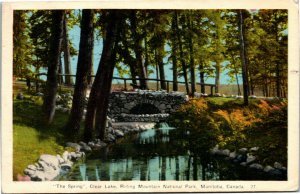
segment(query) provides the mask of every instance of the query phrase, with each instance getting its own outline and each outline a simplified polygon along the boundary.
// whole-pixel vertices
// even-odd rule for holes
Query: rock
[[[250,95],[249,98],[252,99],[256,99],[258,97],[254,95]]]
[[[77,160],[77,154],[74,152],[70,152],[68,157],[72,160]]]
[[[87,152],[91,152],[92,150],[90,146],[86,145],[81,147],[81,151]]]
[[[229,155],[230,160],[231,159],[235,159],[237,155],[235,151],[233,153],[232,151]]]
[[[93,142],[88,142],[88,146],[93,147],[94,147],[95,143]]]
[[[118,137],[123,137],[124,135],[124,133],[123,132],[119,130],[115,130],[115,135]]]
[[[24,98],[24,97],[23,93],[18,93],[16,97],[16,99],[21,100],[25,99]]]
[[[115,140],[114,134],[113,136],[111,133],[109,133],[106,138],[107,141],[110,142],[114,142]]]
[[[268,165],[264,168],[264,172],[268,172],[267,173],[274,169],[274,168]]]
[[[59,164],[61,164],[65,162],[65,160],[59,155],[56,156],[59,162]]]
[[[70,152],[66,151],[62,154],[62,157],[66,163],[69,159],[72,159],[69,157],[69,153]]]
[[[230,150],[226,149],[222,151],[222,155],[225,156],[229,156],[230,154]]]
[[[259,147],[253,147],[249,149],[251,150],[249,151],[254,151],[254,152],[259,150]]]
[[[213,96],[217,97],[221,97],[223,96],[219,93],[217,93]]]
[[[84,142],[80,141],[79,144],[79,145],[83,147],[88,145]]]
[[[274,168],[281,169],[282,168],[282,164],[278,162],[274,162]]]
[[[46,180],[45,177],[45,173],[42,172],[44,171],[36,171],[34,175],[31,176],[31,179],[34,181],[45,181]]]
[[[24,174],[29,176],[32,177],[36,172],[36,170],[32,170],[32,169],[27,168],[24,170]]]
[[[60,174],[66,174],[71,170],[72,166],[72,164],[70,163],[65,163],[61,165]]]
[[[237,158],[237,162],[246,162],[247,156],[244,154],[241,154],[237,155],[236,160]]]
[[[264,169],[262,165],[257,163],[253,163],[255,164],[251,164],[249,167],[249,168],[259,170],[263,170]]]
[[[37,166],[30,164],[32,165],[28,165],[27,168],[27,169],[35,171],[36,169],[37,171]]]
[[[44,94],[40,92],[38,92],[34,95],[37,96],[44,96]]]
[[[41,164],[41,162],[43,162],[47,164],[45,165],[52,166],[50,167],[54,168],[54,170],[58,169],[59,165],[59,161],[56,156],[45,154],[44,154],[40,156],[38,163]]]
[[[218,152],[219,152],[218,146],[215,146],[214,148],[210,150],[210,152],[212,155],[216,155],[217,153]]]
[[[239,148],[239,153],[243,154],[247,153],[248,149],[246,148],[241,148],[240,150]]]
[[[252,155],[249,155],[246,160],[247,165],[248,165],[252,163],[256,160],[256,157]]]
[[[241,162],[240,165],[245,167],[246,165],[247,167],[247,163],[245,162]]]
[[[271,169],[269,172],[270,175],[275,177],[279,177],[282,176],[282,172],[278,169]]]
[[[76,151],[80,151],[81,147],[79,144],[70,142],[67,142],[66,145],[67,147],[71,147],[76,149]]]

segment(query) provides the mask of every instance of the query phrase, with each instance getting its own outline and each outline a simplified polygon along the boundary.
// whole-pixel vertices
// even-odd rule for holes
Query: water
[[[60,177],[60,180],[87,181],[87,180],[96,181],[110,181],[133,180],[142,180],[146,181],[153,180],[264,180],[269,178],[262,174],[250,172],[246,169],[232,163],[223,159],[212,157],[199,149],[196,153],[194,147],[190,147],[189,141],[184,134],[180,134],[175,128],[169,127],[166,123],[162,123],[158,128],[145,131],[138,134],[132,135],[122,139],[116,144],[106,147],[98,153],[91,155],[82,163],[77,164],[72,172],[67,175]]]

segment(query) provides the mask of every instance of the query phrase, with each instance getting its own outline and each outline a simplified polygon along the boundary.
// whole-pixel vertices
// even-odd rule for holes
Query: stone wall
[[[169,114],[177,110],[180,106],[182,104],[188,101],[188,97],[184,93],[178,92],[174,92],[168,93],[164,91],[151,91],[139,90],[141,91],[127,92],[112,92],[110,96],[109,107],[108,112],[108,116],[118,121],[122,121],[122,114],[131,121],[142,121],[135,118],[140,118],[144,121],[155,122],[161,118],[165,118],[165,113]],[[131,109],[140,104],[147,104],[155,106],[159,110],[161,114],[157,114],[157,117],[151,117],[151,115],[149,119],[145,118],[150,116],[146,114],[144,115],[130,115]]]

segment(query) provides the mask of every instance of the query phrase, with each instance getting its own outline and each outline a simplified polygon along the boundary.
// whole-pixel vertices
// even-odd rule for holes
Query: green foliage
[[[287,102],[279,100],[251,100],[248,107],[242,106],[242,101],[237,101],[232,99],[220,98],[212,98],[207,100],[201,99],[193,99],[180,107],[176,113],[172,116],[171,123],[185,133],[189,130],[190,134],[186,137],[190,140],[188,143],[191,149],[194,149],[198,152],[204,151],[218,144],[220,147],[232,150],[236,150],[242,147],[258,147],[260,148],[257,154],[259,159],[262,164],[271,164],[276,160],[286,165],[287,161]]]
[[[219,132],[212,118],[209,113],[207,103],[204,99],[199,100],[191,100],[185,104],[181,106],[179,110],[173,115],[172,122],[173,125],[179,128],[178,130],[189,131],[189,136],[194,140],[188,142],[193,144],[194,149],[199,149],[206,150],[216,145],[217,141],[218,134]]]

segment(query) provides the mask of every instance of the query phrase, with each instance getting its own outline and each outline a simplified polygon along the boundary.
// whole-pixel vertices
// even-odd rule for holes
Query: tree
[[[53,121],[53,119],[55,112],[56,99],[57,87],[57,79],[58,69],[60,61],[60,54],[62,41],[63,29],[63,25],[64,11],[62,10],[53,10],[51,13],[52,18],[51,33],[51,39],[49,51],[49,57],[48,68],[45,94],[44,98],[44,102],[43,106],[45,115],[46,123],[49,124]]]
[[[244,104],[245,105],[247,106],[248,104],[248,75],[247,66],[246,59],[247,61],[246,51],[245,40],[244,23],[243,14],[243,10],[238,10],[239,22],[240,43],[240,53],[242,64],[242,68],[243,86]]]
[[[31,62],[32,61],[30,57],[31,53],[31,45],[28,32],[29,27],[27,21],[26,23],[27,17],[27,13],[26,11],[18,10],[19,11],[14,11],[13,32],[13,72],[14,76],[23,77],[29,76],[30,72],[31,72],[29,67],[28,66]]]
[[[79,53],[77,67],[76,80],[73,98],[71,111],[68,122],[66,128],[68,131],[73,132],[75,136],[79,134],[81,120],[82,120],[84,108],[85,108],[86,92],[88,87],[89,81],[88,77],[92,67],[93,50],[94,44],[94,29],[93,25],[94,11],[90,9],[88,10],[82,10],[81,31],[80,38]]]
[[[137,10],[132,10],[130,14],[130,22],[132,34],[133,43],[134,45],[134,49],[136,61],[136,66],[138,69],[139,76],[141,80],[140,81],[140,86],[142,89],[146,89],[148,88],[146,79],[147,77],[147,73],[144,62],[143,57],[142,39],[143,39],[141,35],[138,31],[138,20],[137,16],[138,12]]]
[[[63,22],[63,44],[64,60],[65,74],[69,74],[69,75],[72,74],[71,69],[71,65],[70,58],[71,58],[70,54],[70,50],[68,34],[67,14],[68,13],[65,13],[65,16]],[[73,85],[73,80],[71,76],[67,76],[67,75],[65,77],[65,83],[68,85]]]
[[[113,70],[115,66],[116,60],[117,47],[120,29],[122,28],[121,24],[121,17],[117,10],[107,10],[107,16],[105,28],[105,37],[104,41],[102,54],[98,69],[95,78],[91,91],[87,107],[87,112],[86,116],[85,123],[84,137],[86,141],[91,140],[93,136],[95,130],[100,139],[104,139],[106,121],[106,117],[108,105],[108,100],[110,92],[113,73]]]

